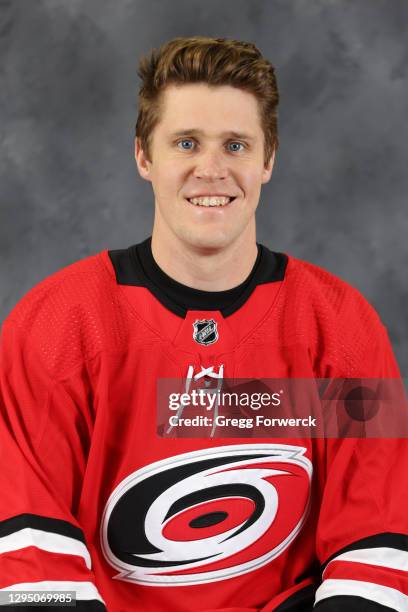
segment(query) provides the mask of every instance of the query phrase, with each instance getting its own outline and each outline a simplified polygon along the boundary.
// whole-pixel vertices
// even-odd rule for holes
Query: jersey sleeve
[[[81,526],[76,518],[83,474],[86,463],[88,421],[79,408],[85,390],[83,384],[68,388],[60,382],[53,381],[46,372],[39,355],[17,328],[7,321],[3,326],[0,351],[0,585],[1,609],[15,609],[9,594],[15,591],[40,591],[46,594],[55,591],[74,591],[76,595],[76,610],[102,611],[107,610],[97,587],[92,569],[92,560]],[[47,427],[50,420],[55,424],[52,428]],[[55,610],[54,606],[45,609]]]
[[[408,439],[339,438],[326,440],[326,481],[319,515],[316,545],[318,559],[322,567],[322,582],[316,593],[315,608],[322,612],[385,612],[391,610],[403,611],[408,609]],[[373,333],[361,352],[365,357],[359,368],[361,378],[397,379],[400,375],[385,328],[378,319]]]

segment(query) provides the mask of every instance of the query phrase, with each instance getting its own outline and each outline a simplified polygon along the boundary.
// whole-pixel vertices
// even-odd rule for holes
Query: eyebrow
[[[197,136],[202,136],[205,134],[202,130],[194,128],[189,129],[185,129],[170,133],[172,138],[186,136],[186,135]],[[220,134],[222,138],[228,137],[245,140],[252,141],[254,140],[254,137],[248,134],[242,132],[232,131],[227,131]]]

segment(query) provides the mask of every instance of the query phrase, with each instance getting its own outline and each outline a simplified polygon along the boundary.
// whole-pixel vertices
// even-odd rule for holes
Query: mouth
[[[209,207],[222,207],[226,206],[235,200],[237,198],[234,196],[211,196],[207,195],[203,196],[189,198],[185,198],[194,206]]]

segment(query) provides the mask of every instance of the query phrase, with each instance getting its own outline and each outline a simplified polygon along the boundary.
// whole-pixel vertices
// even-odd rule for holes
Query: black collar
[[[108,251],[115,271],[118,284],[147,287],[164,306],[179,316],[185,317],[187,310],[220,311],[224,317],[232,314],[240,308],[249,297],[257,285],[283,280],[287,262],[287,255],[273,252],[258,243],[258,254],[251,273],[243,283],[229,290],[215,292],[199,290],[182,284],[169,277],[158,265],[154,259],[151,248],[151,236],[144,241],[127,249]]]

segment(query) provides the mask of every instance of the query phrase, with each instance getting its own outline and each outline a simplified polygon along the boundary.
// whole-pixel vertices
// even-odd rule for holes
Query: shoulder
[[[312,310],[316,316],[324,315],[340,319],[347,319],[350,324],[354,321],[367,326],[378,326],[380,319],[374,308],[362,294],[354,287],[339,277],[317,265],[289,256],[286,274],[286,299],[302,302]]]
[[[387,334],[379,316],[374,308],[358,290],[334,274],[314,264],[288,256],[288,262],[280,296],[280,302],[284,343],[295,344],[307,344],[318,366],[316,369],[322,373],[339,376],[361,375],[365,372],[370,373],[377,372],[378,368],[374,363],[378,352],[390,352]]]
[[[120,315],[120,310],[114,273],[109,264],[108,251],[103,251],[65,267],[44,279],[29,291],[17,304],[5,320],[3,326],[4,330],[11,329],[27,351],[34,350],[52,375],[60,374],[71,369],[80,362],[93,356],[107,343],[114,344],[115,336],[112,330],[117,328],[115,321]]]
[[[108,268],[104,262],[106,252],[101,252],[78,261],[67,266],[50,275],[29,290],[17,304],[5,321],[12,322],[20,328],[24,329],[40,316],[45,317],[51,316],[54,321],[58,316],[81,306],[85,303],[92,303],[97,295],[111,284],[113,280]]]

